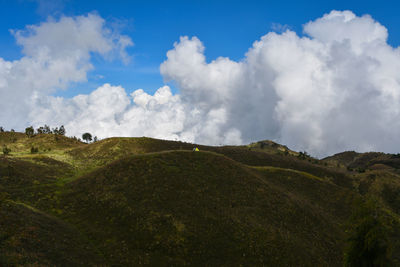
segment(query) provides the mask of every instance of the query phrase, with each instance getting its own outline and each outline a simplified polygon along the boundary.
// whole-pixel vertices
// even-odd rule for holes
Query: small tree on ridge
[[[33,137],[34,135],[34,129],[31,125],[29,128],[28,126],[25,130],[25,134],[29,137]]]
[[[82,135],[82,139],[85,140],[88,144],[91,140],[92,142],[92,135],[89,133],[85,133]]]

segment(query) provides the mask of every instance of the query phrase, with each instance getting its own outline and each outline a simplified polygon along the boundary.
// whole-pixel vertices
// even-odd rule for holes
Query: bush
[[[4,155],[8,155],[11,151],[12,150],[6,147],[8,146],[3,146],[3,153]]]
[[[360,173],[364,173],[365,171],[365,169],[360,167],[356,170]]]
[[[310,158],[310,156],[306,151],[302,152],[300,151],[297,157],[301,159],[305,159]]]
[[[33,154],[38,152],[39,150],[36,146],[36,148],[32,146],[31,149],[31,153]]]
[[[354,169],[349,166],[347,166],[347,170],[350,171],[354,171],[352,170]]]

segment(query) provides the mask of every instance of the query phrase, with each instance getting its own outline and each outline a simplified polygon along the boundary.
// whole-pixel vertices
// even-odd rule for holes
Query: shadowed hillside
[[[73,266],[101,265],[106,266],[150,265],[263,266],[341,266],[348,236],[346,232],[356,203],[368,198],[375,198],[382,212],[391,221],[392,229],[393,259],[399,259],[399,182],[396,156],[377,153],[373,156],[347,152],[321,161],[304,154],[291,151],[286,147],[266,140],[246,146],[211,147],[149,138],[111,138],[88,144],[62,136],[44,134],[29,138],[19,133],[0,133],[0,144],[11,148],[10,154],[0,156],[0,265]],[[352,163],[365,168],[362,173],[347,167]],[[31,152],[32,145],[40,148],[38,152]],[[199,147],[201,152],[192,152],[193,147]],[[384,165],[388,168],[376,168],[377,164]]]

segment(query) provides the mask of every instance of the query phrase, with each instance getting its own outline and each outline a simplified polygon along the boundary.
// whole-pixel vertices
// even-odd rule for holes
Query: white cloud
[[[311,21],[304,26],[304,32],[317,40],[325,43],[350,41],[355,51],[360,52],[372,43],[376,43],[376,45],[380,45],[385,44],[388,36],[387,29],[377,22],[372,19],[368,14],[358,18],[352,11],[333,11],[314,21]]]
[[[310,37],[301,37],[289,30],[281,34],[269,33],[253,44],[242,61],[236,62],[223,57],[209,63],[205,63],[204,47],[198,39],[183,37],[167,55],[168,59],[161,65],[161,71],[166,79],[175,81],[178,85],[182,98],[200,108],[200,113],[206,113],[210,110],[224,110],[225,115],[218,123],[218,130],[231,128],[240,132],[242,141],[246,142],[268,138],[284,143],[296,149],[306,150],[320,156],[349,149],[354,149],[362,151],[374,150],[395,152],[400,150],[400,142],[395,140],[400,132],[399,115],[400,74],[396,70],[400,69],[400,50],[387,44],[387,29],[367,15],[359,17],[349,11],[333,11],[314,21],[304,25],[304,32]]]
[[[123,50],[132,43],[128,37],[114,33],[105,26],[105,21],[99,16],[95,14],[89,14],[85,16],[69,17],[61,17],[58,21],[50,18],[45,22],[38,25],[27,26],[25,30],[12,31],[19,45],[21,45],[24,56],[19,60],[9,61],[0,58],[0,98],[2,102],[2,111],[0,115],[0,122],[6,127],[20,129],[27,125],[30,121],[29,114],[33,108],[32,97],[39,98],[47,95],[58,89],[67,88],[71,83],[86,81],[86,73],[93,68],[90,62],[91,52],[106,56],[118,49],[124,61],[127,58]]]
[[[176,139],[207,144],[239,144],[262,139],[272,139],[298,150],[306,150],[314,155],[321,156],[351,149],[362,151],[374,150],[398,153],[400,145],[397,137],[400,133],[400,50],[387,44],[387,29],[367,15],[359,17],[349,11],[334,11],[304,25],[305,36],[299,36],[289,29],[281,33],[268,33],[253,44],[241,61],[237,62],[223,56],[207,63],[204,53],[205,47],[198,38],[182,37],[167,54],[167,59],[159,67],[165,81],[173,81],[179,89],[179,94],[173,95],[168,86],[160,87],[153,96],[140,89],[128,94],[123,87],[105,84],[88,95],[80,95],[70,99],[50,97],[49,93],[74,81],[84,81],[90,67],[90,53],[95,52],[105,56],[111,53],[120,54],[123,60],[129,58],[124,49],[133,43],[128,37],[119,36],[104,29],[104,21],[95,15],[51,21],[29,28],[23,32],[15,32],[18,43],[22,45],[26,56],[18,61],[10,62],[0,59],[0,97],[6,97],[11,112],[0,114],[1,121],[10,122],[11,114],[16,114],[15,125],[26,125],[23,116],[30,115],[25,120],[36,125],[46,124],[66,126],[68,135],[79,135],[88,131],[102,138],[110,136],[149,136],[159,138]],[[70,38],[63,44],[57,33],[57,27],[67,28],[66,33]],[[27,103],[17,106],[21,99]]]
[[[179,138],[179,134],[183,129],[183,123],[185,119],[185,115],[181,101],[179,96],[172,94],[168,86],[160,87],[153,96],[147,94],[141,89],[135,91],[128,95],[122,87],[105,84],[88,95],[78,95],[71,99],[67,99],[50,97],[36,99],[37,107],[31,117],[34,125],[42,125],[44,124],[59,125],[61,121],[65,126],[69,135],[74,135],[80,137],[83,132],[90,132],[101,138],[113,136],[151,136],[161,138],[175,139]]]

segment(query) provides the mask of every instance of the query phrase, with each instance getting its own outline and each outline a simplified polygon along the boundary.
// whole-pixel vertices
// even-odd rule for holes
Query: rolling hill
[[[88,144],[67,137],[43,133],[30,138],[21,133],[0,132],[0,145],[11,149],[9,155],[0,155],[0,266],[134,266],[138,265],[167,266],[341,266],[353,216],[359,205],[373,198],[379,208],[375,211],[391,222],[390,240],[394,266],[400,261],[400,178],[399,174],[400,158],[387,154],[346,152],[319,160],[270,141],[262,141],[245,146],[232,146],[216,147],[147,138],[111,138]],[[193,147],[199,147],[200,152],[192,152]]]

